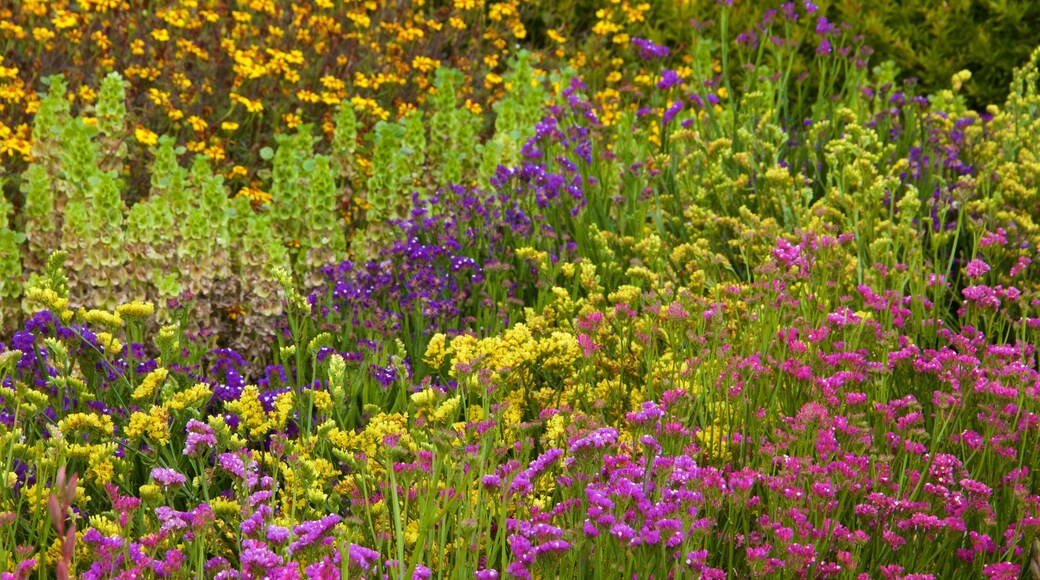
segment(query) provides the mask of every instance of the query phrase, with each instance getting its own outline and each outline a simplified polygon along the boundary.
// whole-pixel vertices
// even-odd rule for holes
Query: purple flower
[[[663,123],[666,125],[675,118],[678,113],[684,108],[684,102],[681,100],[677,100],[664,112],[662,119]]]
[[[664,69],[662,72],[662,76],[661,80],[657,82],[657,87],[663,89],[669,89],[680,85],[685,81],[676,73],[678,72],[668,69]]]
[[[331,514],[319,520],[306,521],[294,527],[294,531],[297,538],[288,548],[290,554],[316,543],[337,524],[341,521],[341,517],[335,514]]]
[[[291,534],[289,529],[281,526],[271,525],[266,532],[266,536],[268,540],[274,543],[281,543],[287,540]]]
[[[664,46],[655,44],[654,42],[642,38],[634,37],[631,42],[639,49],[639,53],[641,58],[648,60],[667,57],[669,54],[669,49]]]
[[[379,553],[372,549],[354,544],[350,544],[348,551],[348,556],[351,562],[366,571],[370,568],[373,562],[379,560]]]
[[[183,454],[189,456],[197,456],[200,452],[201,445],[201,452],[216,446],[217,442],[213,428],[206,424],[194,419],[190,419],[186,426],[187,437],[185,443]]]
[[[167,468],[154,468],[151,472],[151,477],[165,488],[174,487],[178,487],[186,483],[186,477],[175,470]]]
[[[983,261],[978,259],[972,259],[965,267],[965,273],[969,278],[976,279],[981,277],[991,270],[990,266]]]

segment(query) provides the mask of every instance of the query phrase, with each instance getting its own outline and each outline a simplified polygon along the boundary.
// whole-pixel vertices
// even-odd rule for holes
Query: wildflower
[[[171,487],[178,487],[182,485],[186,482],[186,477],[175,470],[167,468],[154,468],[151,472],[151,478],[163,486],[164,489]]]
[[[214,429],[208,425],[197,420],[193,419],[188,421],[186,428],[187,436],[184,449],[183,454],[189,456],[195,456],[199,454],[199,448],[201,445],[203,450],[217,446],[217,442]]]
[[[990,266],[983,261],[978,259],[972,259],[965,267],[965,273],[969,278],[976,279],[981,277],[991,270]]]
[[[646,60],[650,60],[660,58],[666,58],[669,54],[669,49],[665,46],[658,45],[648,40],[637,37],[633,37],[630,42],[639,49],[640,57]]]
[[[167,369],[161,367],[154,370],[147,375],[133,393],[132,398],[137,401],[153,398],[157,390],[165,381],[169,373]]]
[[[142,126],[139,125],[135,127],[135,137],[137,141],[147,146],[153,146],[157,144],[158,140],[158,135]]]
[[[684,80],[678,75],[676,71],[667,69],[663,70],[661,79],[657,82],[656,87],[663,89],[669,89],[683,84]]]
[[[140,321],[151,317],[154,313],[154,307],[153,303],[136,300],[132,302],[118,306],[116,310],[117,314],[127,319]]]

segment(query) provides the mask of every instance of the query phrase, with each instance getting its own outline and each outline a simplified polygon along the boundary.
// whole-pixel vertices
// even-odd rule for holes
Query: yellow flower
[[[429,365],[433,367],[440,367],[446,355],[445,347],[446,337],[443,333],[435,333],[431,339],[425,353],[423,360]]]
[[[221,122],[221,129],[228,132],[234,132],[239,128],[239,124],[235,122]]]
[[[493,72],[489,72],[485,78],[484,84],[485,88],[489,89],[496,85],[500,84],[504,81],[501,76]]]
[[[137,387],[132,395],[133,399],[138,401],[154,397],[155,393],[166,379],[168,375],[167,369],[160,367],[152,371],[142,380],[141,384]]]
[[[142,437],[146,437],[152,442],[158,445],[164,445],[170,442],[169,429],[169,415],[166,409],[160,406],[154,406],[147,412],[136,412],[131,415],[130,421],[125,430],[125,435],[130,439],[136,439]]]
[[[32,29],[32,35],[38,42],[42,43],[46,43],[55,38],[56,34],[52,30],[45,28],[37,27]]]
[[[272,198],[270,194],[256,188],[248,187],[242,187],[236,195],[236,197],[248,197],[253,203],[266,204],[271,202]]]
[[[153,302],[145,302],[138,300],[118,306],[116,310],[117,314],[123,317],[131,320],[140,321],[144,320],[152,316],[155,310]]]
[[[301,118],[298,114],[292,113],[285,113],[282,117],[283,122],[285,123],[288,128],[293,129],[297,128],[302,122]]]
[[[97,334],[98,341],[104,349],[105,353],[111,356],[116,356],[122,353],[123,344],[111,334],[107,332],[101,332]]]
[[[232,101],[243,105],[249,113],[258,113],[263,112],[264,108],[262,103],[257,100],[252,100],[236,93],[231,93],[230,98]]]
[[[158,29],[150,31],[152,38],[158,42],[167,42],[170,38],[169,32],[165,29]]]
[[[424,73],[427,73],[439,67],[440,65],[440,61],[423,56],[416,56],[412,61],[412,67]]]
[[[165,406],[174,411],[179,411],[189,407],[194,407],[202,405],[210,399],[212,392],[208,384],[204,383],[199,383],[184,391],[176,393],[170,400],[165,403]]]
[[[158,135],[151,131],[140,125],[135,126],[135,138],[141,143],[147,146],[153,146],[157,144],[158,140]]]
[[[119,314],[101,310],[93,310],[87,311],[81,308],[79,314],[87,324],[102,326],[113,329],[117,329],[122,327],[123,321]]]
[[[204,120],[197,116],[192,115],[188,119],[188,123],[196,133],[202,133],[208,128],[208,124]]]

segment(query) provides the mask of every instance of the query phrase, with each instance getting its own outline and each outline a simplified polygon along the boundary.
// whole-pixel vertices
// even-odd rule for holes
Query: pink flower
[[[969,278],[976,279],[981,277],[991,270],[990,266],[983,261],[978,259],[972,259],[965,267],[965,273]]]

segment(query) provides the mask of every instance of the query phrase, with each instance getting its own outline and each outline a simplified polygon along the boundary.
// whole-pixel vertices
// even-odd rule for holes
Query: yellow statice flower
[[[99,332],[97,335],[98,342],[104,350],[105,354],[112,356],[117,356],[121,354],[124,346],[119,340],[110,333],[106,332]]]
[[[243,390],[238,400],[226,403],[225,407],[228,412],[236,414],[240,417],[239,431],[247,430],[249,437],[255,439],[264,435],[271,427],[260,400],[260,394],[256,385],[247,385]]]
[[[132,302],[120,305],[115,309],[118,315],[130,320],[141,321],[148,319],[154,314],[155,310],[154,304],[150,302],[146,302],[138,300]]]
[[[114,435],[114,424],[110,416],[90,413],[74,413],[66,416],[57,422],[59,430],[67,435],[72,432],[91,432],[98,435],[105,436],[110,436]]]
[[[728,441],[728,435],[723,427],[713,424],[696,433],[696,437],[699,443],[703,448],[705,454],[709,461],[719,460],[724,461],[728,460],[730,456]]]
[[[162,367],[159,367],[149,373],[142,381],[132,394],[132,398],[137,401],[152,399],[157,391],[165,381],[168,375],[168,370]]]
[[[136,412],[131,415],[130,421],[124,432],[127,438],[133,440],[145,437],[151,442],[158,445],[164,445],[170,442],[169,423],[169,413],[163,406],[152,406],[148,412]]]
[[[174,411],[179,411],[188,408],[199,408],[207,402],[212,397],[212,391],[210,387],[207,383],[198,383],[184,391],[175,393],[169,400],[164,403],[164,406]]]
[[[456,396],[446,400],[438,406],[438,407],[431,415],[431,420],[435,422],[443,422],[454,417],[461,401],[461,396]]]
[[[87,311],[81,308],[78,314],[87,324],[101,326],[112,329],[118,329],[122,327],[123,321],[121,317],[118,313],[114,313],[103,310],[97,310],[95,309]]]

